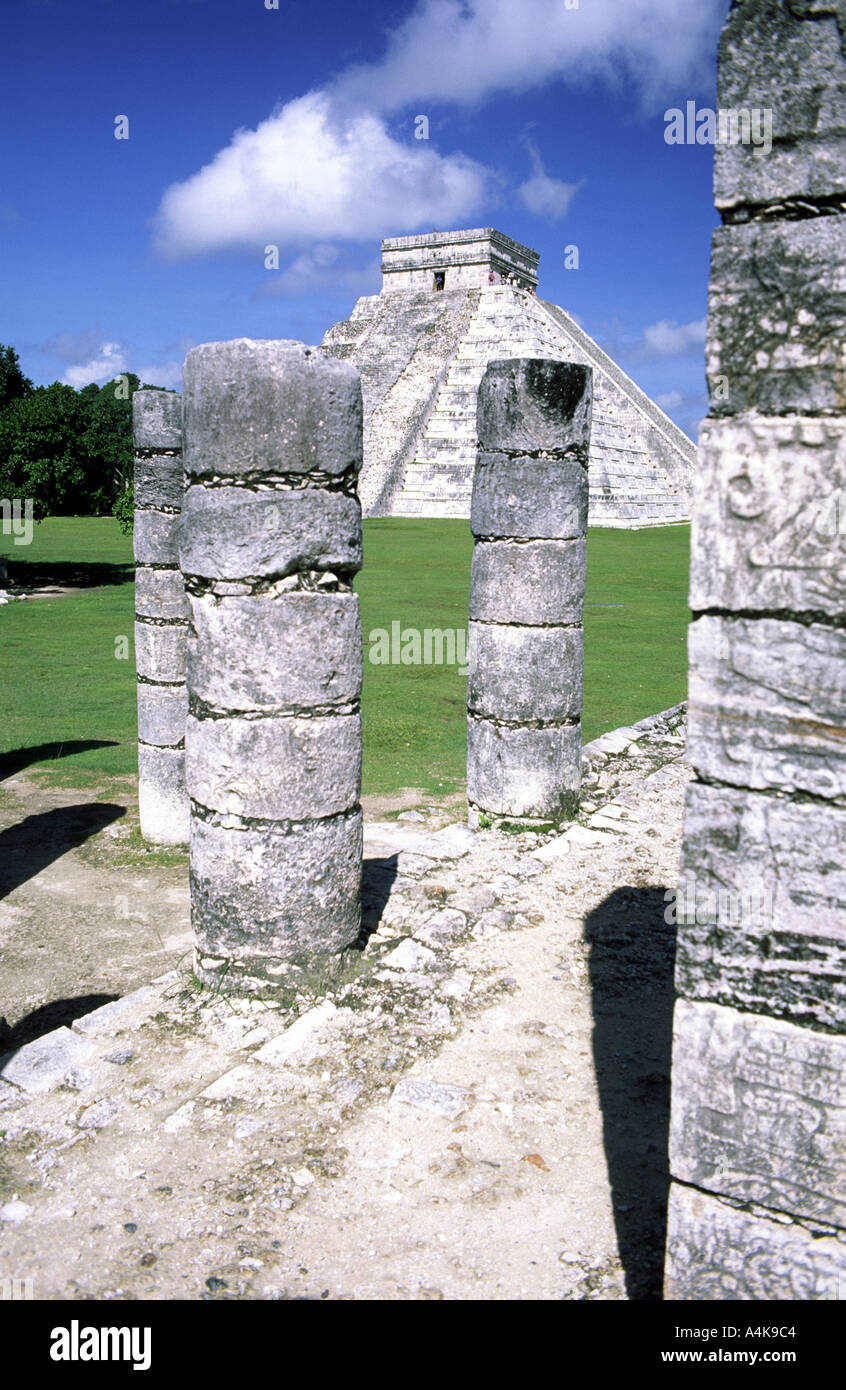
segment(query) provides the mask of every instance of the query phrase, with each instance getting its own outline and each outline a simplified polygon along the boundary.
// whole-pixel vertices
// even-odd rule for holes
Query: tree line
[[[132,529],[132,492],[133,460],[131,396],[142,385],[138,376],[130,372],[101,387],[93,383],[79,390],[59,382],[37,387],[23,374],[16,349],[0,343],[0,498],[32,499],[34,518],[74,515],[116,515],[124,532]]]

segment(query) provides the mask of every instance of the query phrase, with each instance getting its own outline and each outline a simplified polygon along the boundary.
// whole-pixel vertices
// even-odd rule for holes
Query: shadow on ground
[[[53,809],[29,816],[19,823],[0,832],[0,898],[35,876],[60,857],[126,814],[125,807],[108,803],[86,803]]]
[[[69,1026],[76,1019],[120,997],[115,994],[102,993],[55,1000],[32,1011],[18,1021],[14,1027],[10,1027],[4,1017],[0,1016],[0,1062],[6,1056],[30,1042],[62,1026]]]
[[[370,937],[377,931],[395,879],[398,871],[398,861],[397,854],[382,858],[364,859],[362,867],[362,928],[354,949],[364,950]]]
[[[629,1299],[660,1301],[669,1185],[668,1146],[675,946],[675,927],[665,923],[665,889],[658,887],[617,889],[585,918],[585,938],[590,947],[589,965],[594,1023],[593,1050],[618,1245]]]
[[[117,745],[117,740],[70,740],[51,742],[13,750],[0,754],[0,781],[8,778],[39,762],[56,760],[93,749]]]
[[[73,561],[26,561],[7,555],[8,583],[25,592],[36,589],[54,588],[85,588],[124,584],[132,581],[134,577],[134,563],[87,562]]]

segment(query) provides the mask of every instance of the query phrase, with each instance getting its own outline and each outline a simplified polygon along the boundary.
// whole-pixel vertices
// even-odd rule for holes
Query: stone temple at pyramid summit
[[[696,446],[575,322],[563,309],[536,296],[538,254],[490,227],[387,238],[382,241],[382,291],[359,299],[349,319],[329,329],[322,344],[332,355],[348,360],[360,372],[364,404],[364,466],[359,486],[365,516],[469,517],[476,444],[476,395],[488,361],[513,357],[548,357],[592,366],[594,373],[593,427],[590,454],[590,525],[635,528],[689,520]]]

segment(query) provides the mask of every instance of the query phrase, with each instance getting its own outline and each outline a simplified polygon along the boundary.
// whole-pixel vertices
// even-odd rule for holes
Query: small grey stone
[[[101,1129],[110,1123],[120,1111],[120,1106],[115,1100],[105,1097],[94,1102],[83,1110],[77,1119],[77,1126],[82,1129]]]
[[[468,1092],[458,1087],[407,1077],[401,1080],[394,1089],[392,1099],[447,1118],[451,1120],[456,1118],[468,1108]]]

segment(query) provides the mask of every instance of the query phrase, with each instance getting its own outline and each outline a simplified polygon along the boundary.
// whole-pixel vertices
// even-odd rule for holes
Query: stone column
[[[469,643],[467,780],[470,824],[477,827],[504,820],[528,824],[558,823],[576,814],[581,780],[581,717],[583,678],[583,617],[592,382],[591,368],[549,359],[514,359],[490,363],[480,386],[477,413],[479,443],[471,502],[471,528],[476,539],[471,572]]]
[[[196,972],[204,982],[247,993],[296,984],[303,971],[318,970],[355,941],[359,933],[362,833],[360,804],[362,641],[353,577],[361,564],[361,512],[355,486],[362,459],[362,412],[359,376],[350,366],[300,342],[240,340],[202,345],[188,353],[184,370],[186,489],[180,534],[180,557],[193,615],[188,651],[189,712],[186,731],[186,775],[191,804],[190,872]]]
[[[674,1028],[666,1296],[671,1299],[800,1300],[846,1297],[846,752],[846,385],[843,348],[846,316],[846,144],[842,133],[846,62],[834,7],[747,0],[728,15],[720,47],[718,107],[758,113],[759,142],[716,147],[715,188],[723,223],[713,240],[707,350],[711,408],[701,430],[692,542],[688,757],[697,775],[688,792],[678,899],[677,1001]],[[772,118],[773,149],[763,148]]]
[[[188,604],[178,564],[178,527],[183,491],[182,435],[182,399],[178,394],[159,390],[138,390],[132,396],[135,461],[134,471],[135,641],[138,683],[139,799],[141,834],[151,842],[165,844],[187,844],[189,823],[184,767],[184,742],[187,705],[185,674]]]

